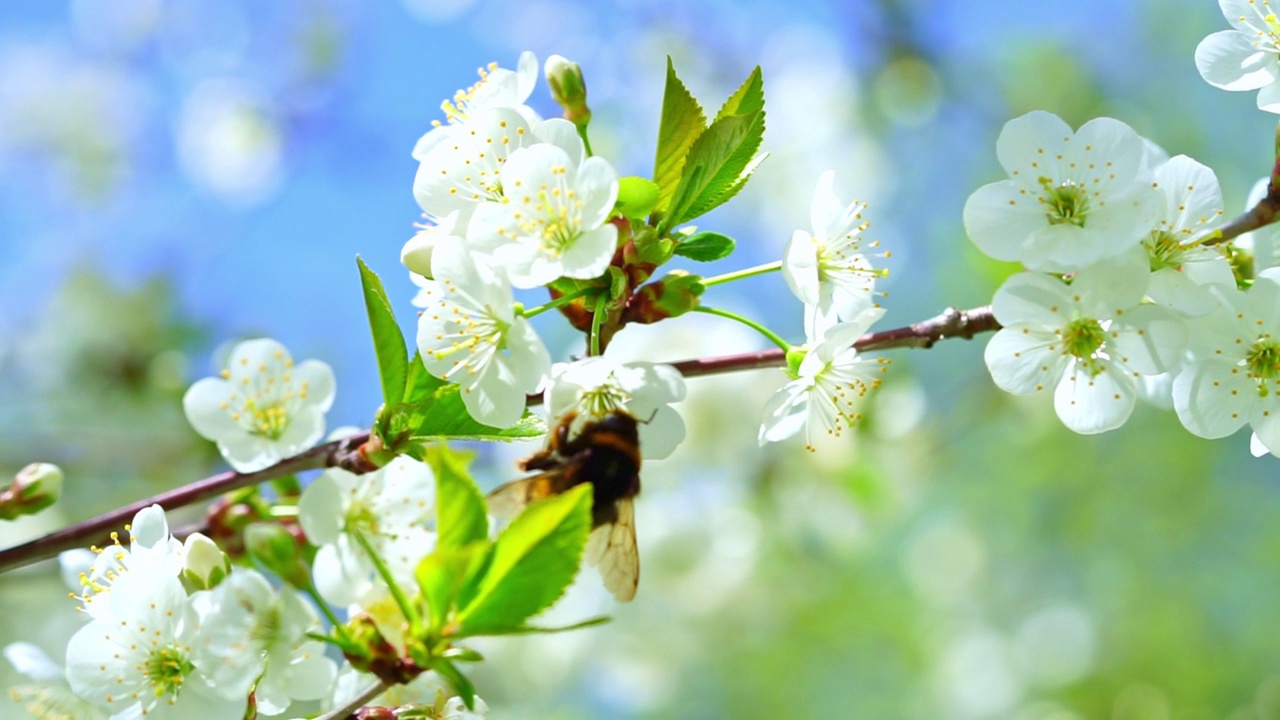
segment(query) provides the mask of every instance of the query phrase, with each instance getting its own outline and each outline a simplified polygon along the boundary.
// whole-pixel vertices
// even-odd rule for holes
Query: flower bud
[[[401,255],[401,262],[407,269],[430,280],[434,279],[431,262],[434,249],[441,239],[440,234],[428,228],[419,230],[403,247]]]
[[[63,481],[63,473],[58,466],[47,463],[33,463],[23,468],[15,477],[12,483],[0,493],[0,519],[14,519],[21,516],[35,514],[54,504],[60,495]]]
[[[211,589],[219,584],[231,571],[230,558],[210,538],[198,532],[187,537],[184,543],[185,564],[180,577],[184,586],[189,592]]]
[[[398,716],[395,710],[391,708],[378,706],[366,706],[355,711],[353,717],[357,720],[395,720]]]
[[[565,117],[579,127],[585,127],[590,121],[591,113],[586,103],[587,91],[579,65],[559,55],[552,55],[546,61],[544,66],[545,76],[554,100],[565,109]]]
[[[701,277],[680,271],[673,271],[658,281],[646,285],[638,289],[628,301],[623,316],[624,322],[646,324],[652,323],[684,314],[698,307],[700,303],[699,297],[705,290]]]
[[[410,659],[401,657],[395,646],[383,636],[376,622],[368,615],[357,615],[346,623],[345,642],[341,645],[344,656],[358,671],[370,673],[391,684],[399,684],[408,683],[424,671]]]
[[[257,522],[248,526],[244,533],[246,547],[250,555],[267,569],[276,574],[287,583],[296,588],[303,589],[310,587],[311,582],[309,569],[303,558],[297,538],[287,529],[278,523],[270,522]]]
[[[232,500],[230,496],[224,496],[214,501],[207,512],[205,522],[208,536],[225,552],[233,559],[243,558],[245,551],[243,533],[246,527],[252,523],[263,519],[263,515],[249,503]]]

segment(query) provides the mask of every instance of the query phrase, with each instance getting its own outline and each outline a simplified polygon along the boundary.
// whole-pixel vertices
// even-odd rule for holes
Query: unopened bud
[[[661,279],[638,289],[628,301],[623,317],[625,322],[632,323],[648,324],[684,314],[697,308],[700,303],[700,295],[706,290],[701,277],[680,271],[673,271]]]
[[[184,543],[185,564],[180,578],[188,592],[211,589],[219,584],[231,571],[230,559],[210,538],[198,532],[187,537]]]
[[[15,477],[12,483],[0,493],[0,519],[11,520],[21,516],[35,514],[54,504],[60,495],[63,482],[63,473],[58,466],[47,463],[33,463],[23,468]]]
[[[357,670],[370,673],[391,684],[401,684],[408,683],[424,671],[410,659],[401,657],[395,646],[384,637],[374,619],[366,615],[358,615],[349,620],[345,627],[345,640],[342,645],[342,650],[345,657]]]
[[[250,555],[264,566],[294,588],[303,589],[310,587],[310,573],[302,555],[298,540],[290,531],[278,523],[270,522],[258,522],[248,526],[244,533],[246,547]]]
[[[421,229],[408,241],[402,249],[401,258],[402,264],[409,270],[429,280],[434,278],[431,265],[434,249],[441,239],[440,234],[427,229]]]
[[[554,100],[565,109],[564,117],[580,128],[585,126],[590,122],[591,112],[587,105],[587,90],[579,65],[559,55],[551,55],[546,61],[544,67],[545,76]]]
[[[398,716],[397,712],[393,708],[375,706],[375,707],[366,706],[355,711],[353,717],[357,720],[396,720]]]
[[[215,501],[208,511],[205,522],[208,534],[221,549],[234,559],[243,557],[245,552],[243,532],[250,524],[263,519],[263,515],[254,507],[246,502],[235,501],[225,496]]]

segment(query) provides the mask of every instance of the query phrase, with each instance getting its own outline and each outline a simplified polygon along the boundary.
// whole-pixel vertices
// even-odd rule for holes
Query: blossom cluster
[[[989,342],[984,356],[996,385],[1020,396],[1052,391],[1056,413],[1067,427],[1082,434],[1115,430],[1128,419],[1139,399],[1175,409],[1185,428],[1202,437],[1223,437],[1250,423],[1264,447],[1280,452],[1280,430],[1272,420],[1277,344],[1273,338],[1276,319],[1267,302],[1278,290],[1276,270],[1263,271],[1253,279],[1215,232],[1223,217],[1223,200],[1215,174],[1187,156],[1170,157],[1119,120],[1095,118],[1075,131],[1054,115],[1037,110],[1007,123],[997,142],[997,155],[1009,179],[983,186],[969,198],[963,215],[967,232],[977,247],[997,259],[1021,262],[1028,269],[1009,278],[996,293],[991,310],[1004,327]]]
[[[421,308],[416,344],[428,372],[459,385],[466,409],[477,421],[501,428],[515,423],[525,410],[526,395],[543,390],[555,418],[571,410],[586,417],[600,417],[619,407],[642,419],[641,448],[646,458],[666,457],[683,436],[683,422],[666,405],[684,398],[683,380],[670,367],[621,362],[608,352],[571,363],[552,366],[550,355],[512,293],[572,281],[607,281],[610,268],[632,274],[626,255],[627,219],[616,211],[619,177],[607,160],[590,154],[574,124],[564,119],[543,120],[525,103],[533,87],[535,62],[527,52],[515,72],[492,67],[478,84],[445,104],[449,122],[435,127],[418,142],[413,156],[420,161],[413,192],[427,219],[402,250],[402,261],[422,289],[414,303]],[[875,279],[881,275],[862,250],[865,204],[840,202],[833,189],[833,172],[820,178],[811,210],[812,230],[798,230],[787,244],[780,268],[789,287],[805,306],[807,341],[788,370],[792,381],[768,404],[760,431],[760,442],[783,439],[805,427],[810,441],[817,432],[837,435],[859,418],[862,396],[877,385],[886,361],[860,357],[850,344],[881,314],[873,302]],[[566,62],[554,57],[547,64],[548,79],[555,82]]]
[[[171,534],[162,508],[153,505],[139,512],[130,525],[127,545],[113,534],[114,544],[89,551],[63,553],[64,575],[76,583],[73,596],[86,621],[67,644],[64,687],[57,679],[57,667],[32,645],[14,644],[4,653],[34,684],[18,687],[14,693],[28,699],[27,707],[88,719],[153,718],[233,720],[249,716],[283,716],[298,703],[331,707],[343,705],[375,681],[344,662],[339,666],[314,637],[323,628],[314,605],[300,592],[276,586],[257,570],[232,562],[210,539],[196,532],[181,542]],[[456,697],[444,701],[438,682],[426,676],[384,696],[378,702],[404,705],[439,706],[435,717],[450,720],[479,720],[486,707],[478,697],[471,711]],[[361,497],[388,502],[384,479],[374,476],[375,490],[365,490]],[[322,502],[311,501],[313,523],[317,512],[327,509]]]
[[[780,347],[788,379],[764,406],[757,440],[841,438],[862,419],[867,395],[881,384],[888,360],[862,354],[872,325],[884,315],[876,285],[884,275],[862,202],[841,200],[831,171],[818,178],[806,229],[795,230],[778,262],[711,279],[677,270],[650,282],[659,267],[677,255],[705,261],[729,255],[733,241],[685,223],[736,191],[759,162],[749,141],[724,154],[743,160],[713,192],[673,172],[665,189],[655,179],[625,178],[590,147],[584,82],[576,65],[556,56],[546,62],[547,81],[565,117],[544,119],[529,103],[539,75],[537,58],[525,52],[514,71],[490,65],[477,83],[442,104],[445,118],[416,142],[413,193],[425,218],[400,255],[419,291],[415,356],[409,360],[391,309],[369,305],[385,402],[352,463],[296,461],[323,439],[336,388],[332,369],[316,359],[295,364],[288,350],[272,339],[247,340],[231,349],[225,371],[191,385],[182,402],[188,419],[238,473],[329,467],[303,487],[297,479],[223,500],[208,521],[221,546],[201,533],[175,538],[159,505],[137,513],[127,543],[63,557],[77,579],[73,596],[86,621],[66,648],[66,689],[33,690],[30,697],[71,707],[82,717],[227,719],[341,708],[376,681],[401,683],[385,701],[433,718],[473,719],[486,711],[452,661],[476,659],[455,643],[467,622],[495,634],[534,631],[523,623],[560,596],[523,576],[510,583],[519,602],[540,594],[521,616],[496,590],[554,526],[577,567],[590,533],[610,514],[567,503],[539,517],[501,558],[479,490],[426,442],[437,437],[514,437],[537,393],[555,432],[534,468],[579,472],[586,461],[554,455],[594,421],[620,412],[635,419],[635,434],[609,438],[608,450],[631,469],[624,501],[638,493],[639,460],[667,458],[684,439],[685,380],[675,366],[631,361],[608,342],[629,323],[654,323],[698,310],[749,325]],[[962,221],[971,240],[987,256],[1023,265],[996,290],[990,311],[1002,326],[985,348],[985,362],[997,386],[1018,396],[1051,393],[1058,418],[1076,433],[1099,433],[1123,426],[1139,400],[1174,410],[1189,432],[1214,439],[1250,425],[1258,448],[1280,453],[1280,268],[1253,269],[1221,232],[1223,201],[1215,173],[1186,155],[1171,156],[1118,119],[1097,118],[1074,130],[1056,115],[1036,110],[1005,124],[995,153],[1008,178],[980,187],[965,204]],[[1258,107],[1280,112],[1280,26],[1252,2],[1221,0],[1236,29],[1213,35],[1196,52],[1205,80],[1228,89],[1260,89]],[[722,282],[775,270],[803,306],[804,342],[793,345],[753,320],[702,304],[703,291]],[[695,103],[685,114],[699,118],[679,152],[692,153],[700,133],[739,140],[764,119],[757,72],[707,125]],[[532,321],[547,312],[585,334],[585,357],[556,363]],[[9,495],[23,513],[52,503],[63,481],[56,468],[32,466]],[[428,431],[417,424],[444,397],[458,404],[456,416]],[[26,647],[6,652],[20,668],[44,668]],[[583,498],[580,478],[560,476],[562,497]],[[536,290],[547,294],[542,306],[525,306]],[[718,125],[725,116],[738,122],[731,134]],[[449,699],[438,684],[442,678],[460,696]],[[366,300],[385,290],[366,281]]]
[[[200,550],[208,538],[193,534],[183,544],[171,536],[162,508],[152,505],[133,518],[129,546],[118,543],[99,550],[93,564],[80,575],[82,588],[77,597],[88,621],[68,642],[66,676],[73,693],[104,709],[109,717],[202,718],[217,720],[244,717],[251,693],[259,713],[274,715],[285,712],[294,700],[318,700],[330,694],[337,665],[325,655],[322,645],[307,635],[320,627],[315,609],[297,593],[276,591],[264,576],[252,569],[237,567],[225,573],[225,557],[216,548]],[[214,587],[190,590],[188,578],[209,578],[214,571],[226,574]]]

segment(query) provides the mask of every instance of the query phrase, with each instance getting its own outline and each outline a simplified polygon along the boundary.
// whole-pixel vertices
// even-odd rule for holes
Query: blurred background
[[[3,546],[221,469],[215,450],[187,428],[179,406],[186,384],[215,370],[229,342],[265,334],[335,367],[339,391],[329,424],[368,426],[379,393],[354,260],[358,253],[382,276],[409,331],[414,290],[397,260],[417,218],[410,150],[448,98],[490,60],[512,68],[521,50],[562,54],[581,63],[590,89],[593,145],[625,175],[650,173],[666,55],[709,110],[760,63],[768,97],[767,160],[742,196],[700,223],[738,238],[740,253],[700,272],[714,274],[777,258],[792,229],[808,226],[808,202],[819,173],[834,167],[839,193],[870,201],[871,235],[893,253],[883,328],[914,322],[950,306],[981,306],[1013,268],[981,258],[964,237],[959,214],[969,191],[1000,178],[993,142],[1005,120],[1037,107],[1058,113],[1074,127],[1097,115],[1120,117],[1170,152],[1190,154],[1219,172],[1229,215],[1242,210],[1250,185],[1269,170],[1275,118],[1255,110],[1252,93],[1221,93],[1201,81],[1191,58],[1201,37],[1228,26],[1213,3],[1187,0],[1055,3],[882,0],[820,1],[330,0],[6,0],[0,8],[0,468],[6,476],[30,461],[59,462],[68,473],[66,498],[44,516],[0,527]],[[1280,497],[1275,458],[1251,459],[1247,434],[1212,443],[1184,433],[1173,414],[1142,407],[1122,430],[1089,439],[1063,430],[1045,398],[1019,399],[998,392],[985,374],[981,340],[894,353],[891,373],[860,433],[812,455],[795,442],[758,450],[755,425],[764,400],[784,379],[776,370],[693,381],[684,409],[690,436],[673,459],[647,464],[637,520],[645,574],[635,603],[615,607],[589,574],[550,615],[549,624],[610,612],[616,621],[591,631],[489,642],[475,679],[495,718],[1014,718],[1018,720],[1280,719]],[[79,621],[52,566],[0,576],[0,643],[34,641],[57,659]],[[638,356],[669,360],[758,348],[742,330],[703,317],[623,332],[617,339]],[[707,301],[753,315],[799,341],[800,309],[776,275],[716,289]],[[487,448],[481,472],[489,484],[510,477],[527,447]],[[569,331],[539,326],[563,358],[576,346]],[[541,81],[530,104],[549,116],[556,112]],[[17,681],[1,662],[0,685]]]

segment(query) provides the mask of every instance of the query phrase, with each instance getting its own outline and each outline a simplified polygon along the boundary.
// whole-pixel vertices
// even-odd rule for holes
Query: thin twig
[[[1277,168],[1273,172],[1272,181],[1268,186],[1268,192],[1255,206],[1210,233],[1200,244],[1207,245],[1215,245],[1227,242],[1243,234],[1280,221],[1280,157],[1277,157]]]
[[[388,683],[380,680],[343,706],[335,709],[316,718],[316,720],[346,720],[352,716],[354,712],[370,702],[390,687]]]
[[[307,470],[329,467],[341,467],[356,472],[366,472],[370,469],[358,450],[370,438],[367,431],[354,436],[323,444],[260,471],[249,473],[225,472],[164,492],[20,545],[0,551],[0,573],[52,557],[63,551],[93,544],[104,545],[110,543],[110,533],[123,527],[139,511],[154,504],[170,510],[212,498],[227,492]]]
[[[896,348],[930,348],[939,340],[951,338],[972,339],[975,335],[1001,329],[989,305],[963,311],[953,307],[930,319],[901,328],[864,334],[852,346],[861,351],[882,350]],[[676,362],[671,364],[687,378],[743,370],[782,366],[786,363],[785,353],[777,348],[762,351]]]

